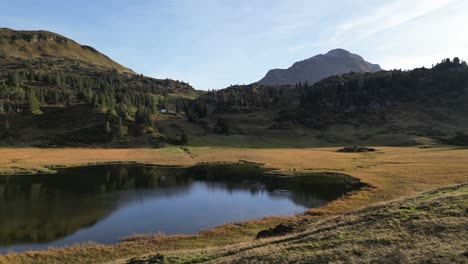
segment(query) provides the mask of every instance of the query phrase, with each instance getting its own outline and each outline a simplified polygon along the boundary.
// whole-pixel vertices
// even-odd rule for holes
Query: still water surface
[[[135,165],[107,165],[59,169],[57,174],[46,175],[0,176],[0,253],[44,249],[91,241],[104,244],[116,243],[122,238],[141,233],[190,234],[219,225],[270,216],[288,216],[303,212],[309,208],[318,207],[341,196],[357,186],[348,179],[334,175],[297,177],[288,179],[267,177],[261,169],[251,165],[238,164],[236,165],[206,165],[187,168],[166,168]]]

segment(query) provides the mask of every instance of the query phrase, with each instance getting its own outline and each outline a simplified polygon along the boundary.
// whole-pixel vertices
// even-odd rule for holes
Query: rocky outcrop
[[[259,84],[268,85],[293,85],[300,82],[303,83],[307,82],[311,85],[321,80],[330,76],[340,74],[352,72],[376,72],[382,70],[378,64],[373,64],[366,61],[360,56],[349,52],[343,49],[334,49],[325,54],[320,54],[308,59],[294,63],[289,69],[278,69],[270,70],[263,79],[258,82]]]

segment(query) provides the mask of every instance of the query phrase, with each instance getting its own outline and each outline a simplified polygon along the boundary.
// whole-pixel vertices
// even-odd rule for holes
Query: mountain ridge
[[[350,52],[340,48],[329,50],[326,54],[319,54],[304,60],[293,63],[293,65],[286,69],[273,69],[268,71],[264,78],[263,78],[257,83],[265,85],[293,85],[302,82],[308,82],[309,84],[313,84],[323,79],[334,75],[352,72],[377,72],[382,70],[381,66],[366,61],[359,55]]]
[[[42,30],[15,30],[8,28],[0,28],[0,57],[4,62],[1,64],[6,64],[6,62],[13,63],[19,60],[31,60],[46,59],[67,60],[84,63],[90,67],[94,66],[103,69],[115,69],[121,73],[136,74],[133,70],[127,68],[111,59],[111,58],[92,47],[87,45],[83,45],[67,37],[53,32]]]

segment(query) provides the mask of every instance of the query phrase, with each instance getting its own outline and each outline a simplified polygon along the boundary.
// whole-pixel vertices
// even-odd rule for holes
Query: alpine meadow
[[[462,0],[426,1],[361,1],[335,0],[322,3],[301,0],[245,1],[107,1],[67,2],[48,0],[38,3],[24,0],[1,3],[0,32],[0,263],[382,263],[468,263],[468,74],[466,37],[462,33],[468,5]]]

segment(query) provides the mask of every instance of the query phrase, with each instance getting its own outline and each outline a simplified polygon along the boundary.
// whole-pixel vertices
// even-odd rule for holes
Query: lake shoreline
[[[183,168],[151,166],[136,164],[111,163],[97,165],[62,168],[55,167],[57,171],[53,174],[27,175],[13,175],[0,177],[0,197],[5,199],[0,203],[3,212],[11,212],[8,217],[0,218],[0,254],[11,252],[19,253],[32,250],[44,250],[50,247],[65,247],[86,241],[112,246],[119,242],[133,240],[134,234],[139,234],[140,239],[146,234],[163,233],[168,235],[179,234],[189,235],[228,224],[245,222],[273,216],[289,217],[302,214],[313,208],[317,208],[360,189],[364,186],[358,180],[346,175],[335,173],[314,173],[307,175],[282,177],[275,174],[268,174],[259,166],[251,163],[223,164],[204,164]],[[178,219],[189,219],[193,221],[187,222]],[[74,210],[66,210],[72,205]]]

